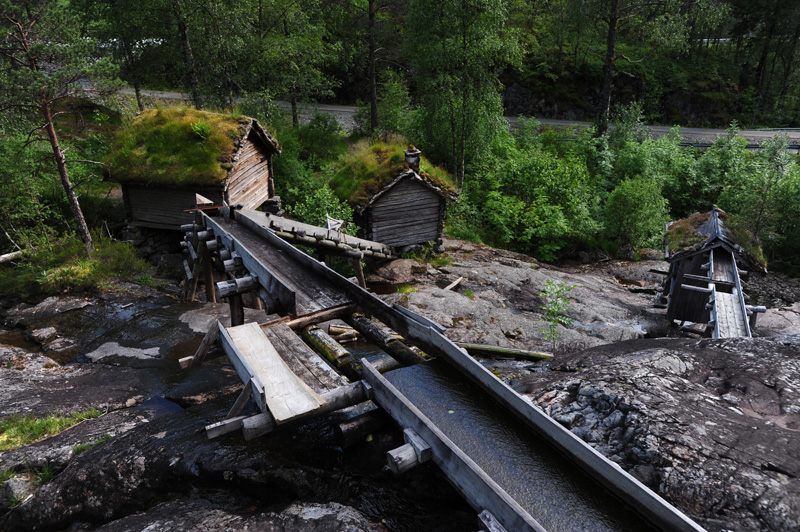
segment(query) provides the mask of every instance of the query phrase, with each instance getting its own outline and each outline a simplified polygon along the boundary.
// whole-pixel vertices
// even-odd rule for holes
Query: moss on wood
[[[247,116],[214,113],[182,107],[168,108],[146,110],[127,126],[118,132],[110,155],[107,161],[111,178],[122,183],[177,187],[190,186],[210,186],[222,184],[232,166],[234,157],[251,121]]]

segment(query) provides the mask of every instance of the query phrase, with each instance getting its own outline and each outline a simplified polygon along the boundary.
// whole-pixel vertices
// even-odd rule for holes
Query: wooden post
[[[352,381],[357,381],[360,377],[358,371],[360,364],[358,360],[354,357],[343,347],[326,333],[314,324],[303,329],[301,335],[310,345],[327,359],[346,376]]]
[[[204,278],[206,297],[206,302],[215,303],[216,299],[212,266],[211,251],[209,247],[209,243],[203,242],[201,249],[201,258]],[[216,244],[216,240],[211,240],[210,243]]]
[[[407,443],[404,445],[387,453],[387,461],[390,468],[396,474],[402,473],[421,463],[423,463],[431,459],[432,455],[432,450],[430,445],[426,442],[412,429],[404,429],[404,438]]]
[[[351,260],[353,264],[358,282],[360,287],[365,289],[367,288],[364,274],[361,262],[361,258],[352,258]]]
[[[228,296],[231,319],[231,327],[232,327],[244,324],[244,309],[241,295],[239,293]]]

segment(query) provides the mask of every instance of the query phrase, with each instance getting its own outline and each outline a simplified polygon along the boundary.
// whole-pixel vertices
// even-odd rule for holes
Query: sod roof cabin
[[[272,156],[280,153],[279,143],[255,120],[248,117],[214,113],[183,108],[147,109],[118,134],[107,162],[109,178],[121,183],[128,219],[132,225],[166,229],[179,229],[182,224],[192,223],[195,215],[189,209],[226,203],[255,209],[274,195]]]
[[[697,213],[668,225],[666,236],[666,258],[670,265],[663,292],[668,298],[667,319],[706,324],[715,321],[711,315],[716,306],[709,296],[709,287],[713,285],[713,291],[718,299],[733,299],[739,308],[747,308],[742,290],[741,276],[746,278],[750,271],[766,273],[765,263],[758,257],[761,253],[760,248],[751,244],[753,240],[749,234],[728,223],[728,217],[724,211],[715,209],[707,213]]]
[[[420,159],[420,152],[412,147],[405,151],[397,145],[376,144],[371,146],[356,146],[358,163],[347,165],[335,175],[330,184],[339,197],[348,201],[353,208],[355,221],[361,228],[361,237],[394,247],[441,241],[447,204],[457,198],[445,172]]]

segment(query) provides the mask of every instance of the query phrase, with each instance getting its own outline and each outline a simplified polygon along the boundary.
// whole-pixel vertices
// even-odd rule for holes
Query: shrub
[[[661,196],[660,185],[653,181],[640,178],[625,180],[616,187],[609,197],[605,207],[605,235],[622,246],[627,245],[634,249],[654,244],[654,239],[662,235],[668,218],[666,200]]]

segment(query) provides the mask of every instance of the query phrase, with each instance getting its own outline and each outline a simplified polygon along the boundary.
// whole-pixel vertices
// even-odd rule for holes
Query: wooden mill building
[[[193,223],[194,216],[190,209],[211,205],[230,204],[255,209],[274,196],[272,157],[281,152],[278,143],[255,119],[183,108],[147,109],[118,134],[108,160],[109,178],[121,183],[127,216],[131,225],[161,229],[179,229],[182,224]]]
[[[422,161],[432,172],[420,170],[420,152],[411,147],[403,154],[402,149],[376,146],[371,148],[363,148],[373,160],[379,169],[362,180],[353,179],[346,168],[331,181],[332,187],[339,197],[348,201],[354,209],[355,221],[361,228],[361,237],[395,248],[431,242],[440,242],[442,237],[447,204],[457,198],[451,184],[443,176],[444,172]],[[350,194],[342,194],[343,188]]]
[[[726,214],[717,208],[707,213],[697,213],[688,218],[674,222],[667,227],[666,256],[670,266],[663,288],[663,294],[667,299],[667,318],[671,321],[690,322],[706,325],[706,332],[713,337],[751,337],[751,327],[755,325],[755,313],[766,309],[748,305],[743,282],[751,271],[766,273],[766,268],[755,256],[736,241],[730,229],[725,226]]]

